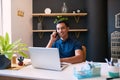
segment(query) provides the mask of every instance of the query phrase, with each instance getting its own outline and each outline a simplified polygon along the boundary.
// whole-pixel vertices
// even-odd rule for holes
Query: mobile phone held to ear
[[[59,35],[56,29],[56,37],[59,38]]]

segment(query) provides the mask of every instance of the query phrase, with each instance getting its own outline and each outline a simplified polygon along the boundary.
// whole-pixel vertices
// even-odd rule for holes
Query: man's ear
[[[69,32],[69,27],[67,27],[67,28]]]

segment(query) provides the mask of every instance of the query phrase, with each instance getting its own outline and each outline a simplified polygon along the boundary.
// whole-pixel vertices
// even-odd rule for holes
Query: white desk
[[[73,68],[76,67],[77,67],[77,68],[82,66],[84,63],[80,63],[78,64],[73,64],[69,66],[62,71],[53,71],[49,70],[37,69],[33,68],[32,65],[30,65],[19,70],[10,70],[4,69],[6,70],[0,70],[0,75],[7,76],[15,77],[26,78],[36,79],[43,80],[54,80],[52,79],[57,80],[77,80],[77,79],[73,74]],[[101,74],[102,74],[101,77],[92,78],[82,79],[83,80],[92,80],[90,79],[95,80],[106,80],[107,73],[107,69],[106,68],[108,67],[104,67],[107,65],[104,63],[102,63]]]

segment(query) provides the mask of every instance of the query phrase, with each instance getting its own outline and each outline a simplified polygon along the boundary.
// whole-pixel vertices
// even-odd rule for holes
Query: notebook
[[[34,68],[39,68],[43,69],[56,70],[60,71],[67,67],[68,65],[68,63],[65,63],[61,64],[59,54],[59,50],[56,48],[52,48],[38,47],[29,47],[29,51],[32,65]]]

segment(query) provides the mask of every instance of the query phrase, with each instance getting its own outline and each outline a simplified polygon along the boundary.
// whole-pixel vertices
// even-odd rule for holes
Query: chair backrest
[[[86,46],[83,45],[82,48],[84,56],[83,54],[84,57],[84,60],[82,61],[86,61]]]

